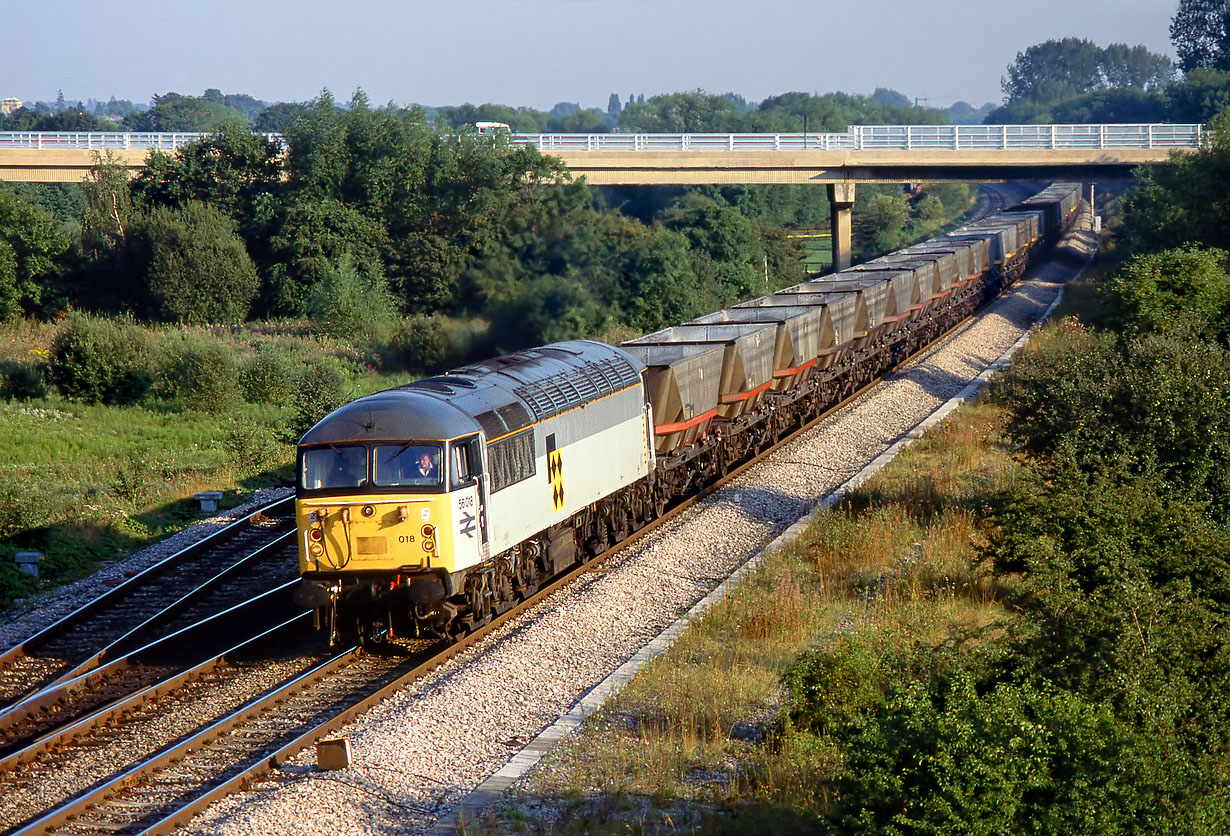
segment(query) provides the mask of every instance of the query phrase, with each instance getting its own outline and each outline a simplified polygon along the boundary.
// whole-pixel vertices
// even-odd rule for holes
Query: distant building
[[[7,116],[23,107],[23,102],[15,97],[7,97],[0,101],[0,115]]]

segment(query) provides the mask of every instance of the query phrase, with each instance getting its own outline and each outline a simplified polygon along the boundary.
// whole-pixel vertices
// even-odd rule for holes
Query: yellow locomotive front
[[[421,420],[407,422],[406,413],[422,413],[422,404],[395,391],[359,400],[316,425],[299,444],[296,512],[299,568],[303,581],[296,594],[297,600],[316,609],[322,626],[333,636],[342,631],[376,641],[388,634],[413,635],[450,620],[456,579],[484,559],[486,548],[481,434],[472,431],[456,437],[424,437],[428,431],[457,427],[453,421]],[[441,410],[428,403],[437,420]]]

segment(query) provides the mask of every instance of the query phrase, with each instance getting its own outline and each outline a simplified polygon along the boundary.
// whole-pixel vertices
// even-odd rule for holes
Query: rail
[[[1191,149],[1200,147],[1205,131],[1200,124],[1144,124],[959,125],[851,126],[843,133],[523,134],[509,134],[510,141],[546,152],[618,151],[641,152],[843,151],[1026,150]],[[0,149],[75,150],[148,150],[171,151],[211,135],[199,132],[153,133],[95,132],[0,132]],[[281,142],[281,134],[266,133],[265,138]]]

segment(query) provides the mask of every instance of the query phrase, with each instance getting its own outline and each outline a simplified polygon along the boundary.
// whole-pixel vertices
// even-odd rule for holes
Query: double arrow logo
[[[474,524],[476,517],[467,511],[463,512],[460,520],[461,526],[459,529],[459,533],[463,534],[472,539],[474,536],[475,526]]]

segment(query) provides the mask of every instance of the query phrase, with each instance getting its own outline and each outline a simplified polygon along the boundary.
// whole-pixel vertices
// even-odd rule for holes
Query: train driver
[[[437,469],[430,453],[424,451],[418,458],[416,470],[412,477],[416,481],[422,484],[434,484],[439,481]]]
[[[386,486],[438,486],[441,481],[438,463],[441,448],[434,445],[416,445],[406,444],[395,447],[391,445],[381,445],[376,448],[376,459],[378,484]]]

